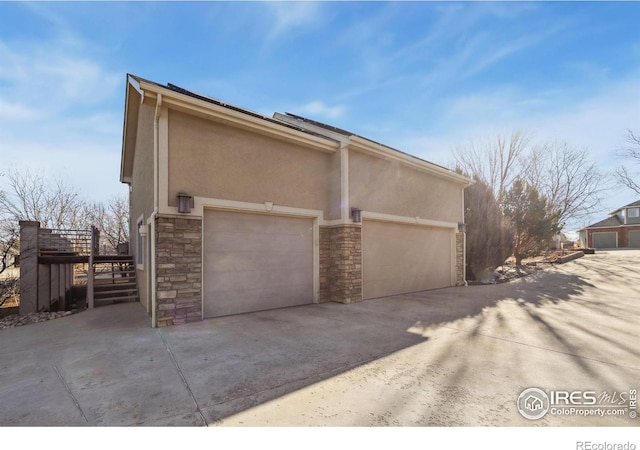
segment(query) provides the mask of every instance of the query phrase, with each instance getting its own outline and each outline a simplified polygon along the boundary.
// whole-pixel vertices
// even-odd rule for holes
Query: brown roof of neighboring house
[[[622,225],[622,223],[617,216],[614,215],[607,218],[599,222],[593,224],[586,227],[584,227],[584,229],[591,228],[597,228],[616,227]]]
[[[623,207],[624,208],[640,206],[640,200],[633,202]]]

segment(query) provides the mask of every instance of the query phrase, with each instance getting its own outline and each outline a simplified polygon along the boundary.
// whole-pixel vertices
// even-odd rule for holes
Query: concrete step
[[[137,289],[137,284],[134,280],[133,282],[111,283],[108,284],[94,283],[94,292],[107,292],[117,290],[130,289],[128,290]]]
[[[113,304],[122,303],[134,302],[138,300],[137,297],[113,297],[111,298],[106,298],[94,299],[94,306],[97,307],[109,305]]]
[[[134,295],[134,293],[137,297],[137,288],[133,287],[134,288],[126,289],[117,289],[98,291],[94,291],[94,298],[98,298],[98,297],[102,298],[105,296],[114,296],[114,294],[119,294]]]
[[[129,263],[133,264],[134,261],[133,256],[127,255],[100,255],[94,257],[94,264],[113,263]]]
[[[129,255],[101,255],[94,258],[94,306],[103,306],[116,303],[133,302],[138,301],[137,274],[134,258]]]

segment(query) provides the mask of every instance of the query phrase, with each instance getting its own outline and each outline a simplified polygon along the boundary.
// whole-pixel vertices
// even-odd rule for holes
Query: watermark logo
[[[520,414],[525,418],[531,420],[538,420],[548,414],[556,416],[567,416],[571,415],[586,416],[627,416],[632,419],[637,418],[637,389],[631,389],[627,391],[603,391],[599,393],[592,390],[546,390],[531,387],[522,391],[517,400],[517,407]]]
[[[530,420],[536,420],[545,416],[549,410],[550,404],[549,397],[542,389],[536,388],[527,388],[522,392],[518,398],[517,404],[518,410],[522,416]]]

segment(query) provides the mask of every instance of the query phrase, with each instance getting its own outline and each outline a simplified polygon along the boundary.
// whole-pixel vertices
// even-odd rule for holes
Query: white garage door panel
[[[207,210],[204,219],[204,317],[213,317],[313,303],[313,219]]]
[[[365,299],[451,286],[452,256],[452,233],[449,229],[370,221],[365,221],[363,225],[363,295]]]

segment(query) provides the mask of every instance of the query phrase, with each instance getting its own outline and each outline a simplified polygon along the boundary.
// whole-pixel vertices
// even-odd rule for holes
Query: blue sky
[[[126,72],[162,83],[169,82],[266,115],[284,111],[303,115],[356,133],[442,165],[452,165],[452,148],[469,140],[522,129],[534,133],[538,139],[558,138],[589,149],[594,160],[610,171],[619,163],[614,152],[623,144],[626,129],[640,130],[640,3],[632,2],[494,2],[131,2],[0,2],[0,171],[11,164],[63,174],[91,199],[102,200],[127,189],[118,183]],[[621,188],[613,191],[599,216],[636,199],[633,193]]]

